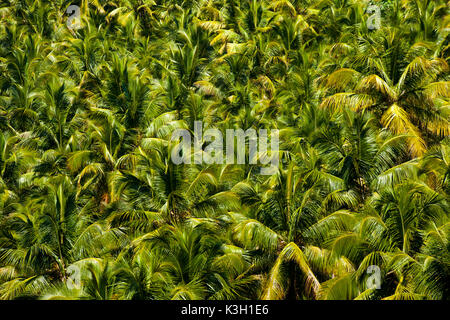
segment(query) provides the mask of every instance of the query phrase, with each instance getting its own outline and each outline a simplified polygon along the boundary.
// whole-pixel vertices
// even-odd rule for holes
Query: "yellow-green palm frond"
[[[401,107],[398,104],[394,103],[386,110],[381,119],[381,123],[392,131],[397,134],[408,134],[408,139],[407,137],[410,152],[415,157],[423,155],[426,150],[426,144],[422,137],[418,128],[411,122],[410,117],[406,111]]]
[[[389,84],[377,75],[374,74],[363,78],[358,84],[356,88],[356,92],[369,93],[374,93],[372,92],[378,93],[387,98],[388,100],[393,101],[396,99],[396,94],[394,90],[389,86]]]
[[[320,106],[323,108],[326,108],[336,112],[341,112],[347,107],[351,108],[353,111],[357,111],[361,109],[365,109],[371,107],[376,102],[374,98],[370,95],[358,93],[349,92],[347,93],[338,93],[324,99]]]
[[[335,71],[327,77],[326,84],[324,85],[328,88],[335,89],[333,90],[343,91],[351,85],[354,80],[359,76],[359,72],[355,70],[348,68],[343,68]]]
[[[285,295],[286,287],[287,283],[283,275],[283,262],[293,262],[298,266],[302,273],[304,280],[305,293],[315,298],[319,292],[320,284],[316,277],[311,270],[308,264],[306,257],[300,248],[294,243],[292,242],[287,244],[280,253],[268,276],[268,279],[264,286],[262,298],[264,300],[275,300],[282,299]]]
[[[427,95],[431,98],[434,99],[439,97],[443,97],[450,98],[450,81],[440,81],[436,82],[433,82],[427,85],[426,85],[424,90]]]
[[[416,58],[408,64],[399,80],[398,84],[398,88],[402,90],[411,90],[412,88],[416,88],[420,86],[420,84],[427,80],[433,81],[437,75],[448,70],[448,65],[444,59],[437,58],[429,60],[421,56]]]

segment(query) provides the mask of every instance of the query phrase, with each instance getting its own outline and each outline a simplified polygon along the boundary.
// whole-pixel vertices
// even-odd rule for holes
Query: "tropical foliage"
[[[449,8],[446,0],[301,0],[37,0],[2,0],[0,12],[0,299],[450,299],[450,227],[449,213],[450,171]],[[172,133],[179,127],[193,131],[195,120],[222,131],[235,128],[278,129],[280,133],[279,169],[270,176],[261,175],[257,164],[208,164],[176,165],[171,161]],[[373,4],[381,10],[379,29],[367,25],[373,14],[366,9]],[[72,5],[80,6],[80,29],[69,26]],[[373,265],[379,270],[379,286],[371,286]]]

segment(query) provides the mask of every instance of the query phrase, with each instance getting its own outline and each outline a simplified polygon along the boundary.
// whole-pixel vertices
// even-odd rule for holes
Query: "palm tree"
[[[0,5],[0,236],[0,299],[413,299],[448,299],[449,263],[449,129],[448,4],[443,0],[341,1],[298,0],[130,1],[55,1],[5,0]],[[204,130],[253,129],[279,130],[280,150],[263,151],[257,156],[279,156],[279,166],[269,175],[260,174],[260,164],[251,164],[249,140],[245,140],[245,164],[211,163],[175,164],[173,155],[179,143],[171,137],[181,128],[194,137],[197,121],[202,121]],[[69,5],[80,6],[80,29],[67,26]],[[210,142],[204,138],[200,151],[192,146],[190,154],[207,158]],[[370,5],[378,6],[381,23],[372,29]]]
[[[353,78],[358,78],[359,73],[352,69],[338,69],[327,78],[327,87],[339,89],[355,81],[353,92],[339,92],[325,99],[321,104],[326,107],[341,111],[344,106],[350,106],[356,111],[363,109],[374,109],[379,116],[382,125],[397,134],[408,134],[411,156],[422,156],[426,149],[426,138],[431,139],[432,135],[443,136],[448,135],[448,121],[447,108],[436,99],[440,96],[447,96],[448,81],[437,81],[440,74],[445,73],[448,69],[447,63],[442,59],[436,59],[428,60],[422,57],[417,57],[407,65],[398,81],[395,85],[390,84],[392,80],[375,74],[363,77],[357,83]],[[422,133],[425,132],[425,138]]]

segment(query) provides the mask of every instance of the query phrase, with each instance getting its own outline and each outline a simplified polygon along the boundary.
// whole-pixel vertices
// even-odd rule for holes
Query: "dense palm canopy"
[[[449,8],[446,0],[387,0],[383,1],[329,0],[195,0],[80,0],[2,0],[0,12],[0,299],[450,299],[450,228],[448,195],[450,191],[450,155]],[[279,168],[271,175],[261,175],[253,164],[208,164],[176,165],[171,161],[172,133],[179,128],[194,130],[194,121],[203,121],[206,128],[279,129],[280,135]],[[66,9],[73,4],[81,8],[81,28],[68,28]],[[368,28],[368,5],[377,5],[382,13],[379,28]],[[370,265],[381,269],[380,288],[370,287]]]

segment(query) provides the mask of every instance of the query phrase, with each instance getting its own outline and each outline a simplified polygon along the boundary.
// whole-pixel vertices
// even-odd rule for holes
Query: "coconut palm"
[[[0,240],[0,299],[389,299],[449,299],[449,138],[449,67],[448,4],[445,0],[327,1],[314,0],[114,1],[54,1],[4,0],[0,5]],[[193,140],[200,120],[204,131],[215,128],[224,134],[230,129],[279,130],[279,150],[258,150],[258,158],[279,157],[279,166],[261,175],[264,165],[250,158],[251,140],[246,138],[240,149],[245,157],[245,164],[212,162],[212,142],[206,137],[189,147],[180,147],[179,129]],[[79,10],[66,12],[72,4],[79,6]],[[202,155],[202,162],[188,162]]]

